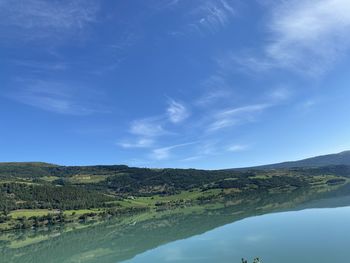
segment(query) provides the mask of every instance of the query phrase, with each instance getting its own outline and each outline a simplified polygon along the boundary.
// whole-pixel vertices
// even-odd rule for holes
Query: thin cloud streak
[[[171,154],[171,151],[178,148],[184,147],[198,143],[197,141],[193,141],[195,142],[191,142],[180,144],[174,145],[166,147],[158,148],[154,149],[150,155],[151,159],[158,160],[164,160],[170,158]]]
[[[255,120],[255,116],[271,106],[270,104],[253,104],[255,105],[250,105],[236,108],[232,108],[219,111],[213,117],[213,121],[210,125],[208,130],[211,132],[217,131],[221,129],[230,127],[236,125],[242,124],[247,122],[251,122]]]
[[[232,88],[228,83],[225,77],[221,74],[214,74],[204,81],[203,82],[202,86],[206,91],[196,100],[194,104],[197,106],[205,107],[209,105],[212,105],[216,103],[220,100],[223,100],[231,97],[232,93]]]
[[[198,7],[193,11],[193,15],[197,17],[195,22],[191,23],[189,26],[198,32],[203,33],[203,30],[207,31],[208,30],[213,33],[217,31],[221,28],[223,28],[229,24],[231,17],[235,15],[235,10],[229,2],[225,0],[211,0],[205,1],[202,5]]]
[[[0,0],[0,27],[7,28],[7,30],[2,30],[1,36],[10,34],[13,36],[22,37],[26,40],[49,37],[48,36],[57,38],[64,32],[72,33],[82,29],[89,23],[94,22],[98,7],[97,2],[92,0],[90,1],[75,0],[71,1],[46,1],[38,0],[12,1]],[[11,30],[15,27],[16,31]]]
[[[68,63],[60,62],[49,62],[45,61],[25,60],[10,60],[12,61],[8,61],[15,66],[26,68],[27,68],[35,72],[55,71],[63,71],[69,68]]]
[[[37,81],[23,80],[17,83],[21,86],[16,90],[7,94],[6,96],[11,99],[27,105],[35,107],[44,110],[60,114],[75,115],[87,115],[99,112],[107,112],[95,106],[85,104],[84,102],[77,99],[79,97],[74,94],[77,90],[74,86],[56,82],[46,81]],[[22,83],[26,81],[26,85]]]
[[[237,144],[233,144],[235,145],[230,145],[227,149],[227,151],[232,152],[239,152],[247,150],[249,147],[247,145]]]
[[[123,148],[129,149],[136,148],[149,148],[153,146],[154,144],[154,140],[152,139],[147,138],[143,138],[139,139],[135,142],[121,142],[117,144]]]

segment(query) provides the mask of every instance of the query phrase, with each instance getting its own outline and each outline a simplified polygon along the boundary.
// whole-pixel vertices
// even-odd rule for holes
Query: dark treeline
[[[255,186],[256,189],[260,190],[282,186],[286,186],[305,187],[309,185],[306,179],[301,177],[281,176],[273,176],[262,179],[253,177],[260,173],[254,172],[240,172],[240,173],[229,171],[214,171],[171,169],[154,170],[144,169],[139,169],[136,171],[132,171],[122,176],[114,176],[107,178],[107,186],[112,189],[118,192],[130,193],[134,194],[148,192],[164,193],[165,194],[183,190],[187,190],[195,188],[209,189],[213,189],[217,188],[221,189],[230,188],[237,188],[242,189],[246,187]],[[160,186],[157,188],[153,188],[156,186]]]
[[[0,163],[0,177],[6,178],[10,177],[27,178],[38,178],[46,176],[67,177],[73,176],[77,174],[96,175],[111,175],[119,173],[129,167],[122,165],[114,165],[106,166],[102,165],[92,166],[61,166],[44,163]]]

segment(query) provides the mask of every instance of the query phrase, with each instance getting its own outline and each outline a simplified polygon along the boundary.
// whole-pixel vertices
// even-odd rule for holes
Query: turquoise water
[[[206,207],[197,211],[171,211],[159,214],[144,221],[141,216],[119,218],[72,229],[70,225],[52,229],[44,229],[5,233],[0,235],[0,263],[76,263],[80,262],[97,263],[123,263],[198,262],[240,263],[242,257],[252,260],[255,257],[261,257],[264,263],[316,263],[349,262],[350,226],[350,201],[349,186],[337,191],[324,194],[304,192],[250,197],[239,204],[222,206],[214,209]]]
[[[293,212],[279,213],[245,219],[241,221],[226,225],[206,233],[183,240],[177,241],[157,248],[137,256],[133,259],[124,262],[132,263],[161,262],[239,262],[240,257],[252,258],[258,255],[264,262],[275,263],[315,262],[319,263],[342,262],[349,262],[350,228],[350,206],[345,208],[315,209]]]

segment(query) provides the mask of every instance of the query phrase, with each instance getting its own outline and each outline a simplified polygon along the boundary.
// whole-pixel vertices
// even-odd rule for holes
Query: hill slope
[[[335,154],[331,154],[314,157],[296,161],[283,162],[281,163],[266,165],[254,167],[252,168],[261,169],[279,169],[298,168],[317,167],[328,166],[343,165],[350,166],[350,151],[346,151],[339,153]]]

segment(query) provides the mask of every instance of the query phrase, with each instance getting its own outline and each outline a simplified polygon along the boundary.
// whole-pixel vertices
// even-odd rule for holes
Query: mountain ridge
[[[314,168],[326,166],[339,166],[341,165],[350,166],[350,150],[346,150],[348,151],[343,151],[338,153],[322,155],[317,156],[303,159],[294,161],[289,161],[271,164],[257,166],[241,168],[244,169],[261,169],[265,170],[274,169],[280,169],[303,168]]]
[[[314,168],[326,166],[337,166],[341,165],[350,166],[350,150],[337,153],[321,155],[298,160],[294,161],[288,161],[277,163],[245,167],[240,168],[222,169],[216,169],[219,170],[235,170],[258,169],[266,170],[273,169],[303,168]],[[34,167],[40,168],[57,167],[70,167],[93,168],[102,167],[106,168],[117,167],[124,167],[137,168],[122,164],[115,164],[107,165],[103,164],[83,165],[62,165],[50,163],[42,162],[0,162],[0,166],[19,166],[23,168]],[[164,169],[173,169],[188,170],[192,169],[197,170],[205,170],[207,169],[195,168],[161,168]]]

